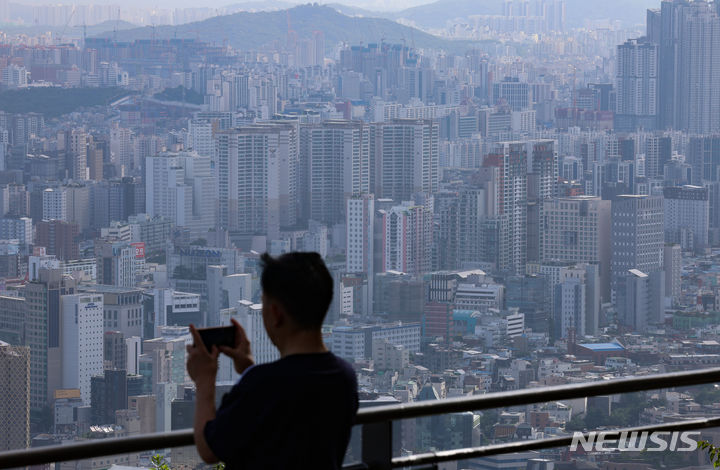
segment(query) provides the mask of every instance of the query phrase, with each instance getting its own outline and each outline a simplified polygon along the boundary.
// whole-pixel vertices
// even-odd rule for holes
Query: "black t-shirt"
[[[223,399],[215,419],[207,423],[204,430],[205,439],[216,457],[226,464],[227,469],[340,469],[349,441],[351,428],[358,406],[357,381],[354,371],[350,365],[330,352],[290,355],[274,362],[252,367]]]

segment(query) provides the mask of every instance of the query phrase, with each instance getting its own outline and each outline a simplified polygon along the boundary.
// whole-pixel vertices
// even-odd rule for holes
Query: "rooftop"
[[[617,343],[583,343],[578,345],[582,347],[590,350],[599,352],[604,351],[622,351],[626,349],[623,346]]]

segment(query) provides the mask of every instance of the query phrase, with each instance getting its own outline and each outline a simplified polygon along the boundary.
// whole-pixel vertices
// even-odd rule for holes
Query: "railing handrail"
[[[499,444],[422,453],[408,456],[392,458],[392,468],[407,467],[412,467],[434,463],[453,461],[504,454],[551,448],[564,447],[571,445],[575,436],[570,435],[558,437],[529,440],[522,440]],[[606,441],[619,438],[622,433],[640,432],[684,431],[720,427],[720,417],[690,420],[616,429],[603,431]],[[587,438],[590,432],[581,433]]]
[[[615,394],[709,383],[720,382],[720,367],[700,370],[677,372],[619,379],[491,393],[484,395],[363,408],[358,411],[355,424],[367,424],[456,412],[462,412],[523,405],[566,399]],[[99,456],[138,452],[193,445],[194,441],[192,429],[118,438],[102,439],[76,443],[17,450],[0,453],[0,468],[12,468],[54,462],[94,458]],[[703,427],[720,426],[720,417],[707,420],[686,421],[662,425],[672,429],[695,422]],[[550,443],[546,447],[553,447],[556,439],[562,446],[565,438],[552,438],[543,442]],[[478,455],[495,455],[486,450],[481,452],[474,448]],[[510,444],[503,444],[503,449],[510,449]],[[406,461],[393,459],[393,467],[398,462]],[[401,457],[406,460],[417,456]],[[440,451],[432,455],[445,455]],[[532,441],[520,441],[529,445]],[[425,461],[412,464],[417,466]]]
[[[590,382],[533,388],[491,393],[481,395],[378,406],[359,409],[355,423],[360,424],[390,420],[414,418],[439,414],[490,409],[569,399],[603,395],[611,395],[631,392],[720,382],[720,368],[711,368],[693,371],[686,371]]]

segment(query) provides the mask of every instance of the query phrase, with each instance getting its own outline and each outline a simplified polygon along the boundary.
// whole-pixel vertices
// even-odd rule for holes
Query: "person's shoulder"
[[[356,374],[353,366],[346,360],[338,356],[331,352],[330,353],[336,364],[338,369],[342,371],[342,372],[346,377],[350,378],[354,381],[356,381]]]
[[[354,374],[354,369],[352,365],[346,360],[335,354],[331,351],[329,353],[339,366],[347,370],[353,371]]]

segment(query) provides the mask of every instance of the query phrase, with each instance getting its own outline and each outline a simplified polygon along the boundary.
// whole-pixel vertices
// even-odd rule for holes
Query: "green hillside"
[[[10,113],[24,113],[33,112],[42,114],[47,118],[56,117],[76,111],[81,108],[109,104],[133,92],[119,88],[69,88],[41,87],[39,88],[30,88],[19,90],[11,90],[0,93],[0,110]]]

